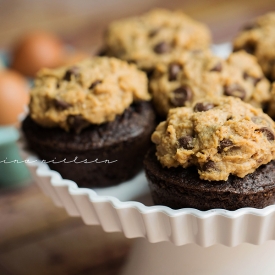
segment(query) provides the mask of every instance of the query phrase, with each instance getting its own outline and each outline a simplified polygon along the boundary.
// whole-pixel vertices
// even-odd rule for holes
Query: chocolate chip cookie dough
[[[152,70],[158,62],[169,62],[176,51],[183,51],[198,50],[208,48],[211,42],[210,32],[205,25],[192,19],[180,11],[170,11],[162,9],[155,9],[141,16],[124,19],[111,23],[108,28],[105,37],[105,46],[106,54],[110,56],[114,56],[127,61],[136,63],[139,68],[148,72]]]
[[[268,105],[268,115],[274,119],[275,119],[275,81],[272,85],[271,92],[270,101]]]
[[[273,81],[275,80],[275,53],[274,49],[275,41],[275,12],[272,12],[258,18],[254,21],[244,26],[242,30],[234,40],[234,50],[237,51],[242,49],[253,55],[257,57],[258,61],[261,66],[266,77]]]
[[[77,132],[91,124],[100,124],[114,120],[116,116],[122,114],[134,101],[150,100],[150,96],[147,89],[147,79],[145,74],[137,69],[136,66],[114,58],[100,57],[90,58],[73,66],[54,69],[42,69],[38,74],[34,87],[31,92],[30,114],[33,120],[39,124],[46,127],[54,127],[58,126],[68,131],[72,129]]]
[[[184,168],[191,166],[196,166],[201,179],[211,181],[226,181],[230,174],[243,178],[248,174],[253,173],[258,167],[275,159],[275,143],[274,138],[275,128],[275,124],[269,116],[263,113],[261,109],[257,109],[239,99],[231,97],[225,97],[223,98],[212,98],[212,100],[199,101],[190,107],[175,108],[170,110],[166,121],[160,123],[152,136],[152,140],[156,145],[156,155],[161,164],[165,167],[176,167],[180,166]]]
[[[211,98],[217,96],[234,96],[257,107],[263,107],[270,98],[270,83],[264,76],[260,67],[257,63],[256,58],[242,51],[233,53],[225,60],[215,56],[209,51],[202,51],[198,52],[181,53],[168,64],[158,64],[156,68],[155,72],[150,81],[150,87],[153,97],[153,101],[158,112],[161,116],[165,117],[171,108],[186,106],[190,106],[196,101],[204,97]]]

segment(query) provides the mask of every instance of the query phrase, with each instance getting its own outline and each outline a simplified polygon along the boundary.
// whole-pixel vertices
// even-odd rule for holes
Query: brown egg
[[[20,41],[16,44],[13,53],[13,58],[11,66],[14,69],[27,76],[34,77],[39,69],[44,67],[53,68],[61,65],[64,58],[64,46],[62,41],[58,37],[53,34],[41,31],[35,31],[37,32],[32,32],[22,37]]]
[[[18,120],[18,115],[23,112],[25,104],[28,104],[29,99],[29,95],[28,91],[29,89],[28,84],[24,77],[23,77],[18,73],[12,70],[0,70],[0,125],[15,124]]]

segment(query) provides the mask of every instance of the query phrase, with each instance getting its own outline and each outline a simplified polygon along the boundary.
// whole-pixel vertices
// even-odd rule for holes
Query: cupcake
[[[175,209],[189,207],[205,210],[220,208],[233,210],[244,207],[262,208],[275,202],[275,153],[275,143],[274,138],[275,124],[269,116],[263,113],[261,109],[257,109],[239,99],[230,97],[214,98],[210,101],[201,101],[196,103],[191,107],[174,108],[170,110],[166,121],[160,123],[153,134],[152,139],[156,146],[148,151],[144,161],[146,174],[155,204],[165,205]]]
[[[255,57],[242,51],[233,53],[225,60],[213,55],[210,51],[203,51],[199,52],[180,54],[169,64],[158,64],[154,74],[150,80],[150,90],[152,94],[154,104],[159,115],[165,118],[170,108],[181,107],[185,106],[190,107],[196,101],[202,98],[207,97],[211,98],[217,96],[234,96],[257,107],[264,108],[270,97],[270,83],[264,76],[260,66],[259,66]]]
[[[150,74],[158,62],[169,62],[175,53],[183,51],[194,51],[209,48],[211,41],[211,37],[209,29],[203,24],[194,20],[180,11],[170,11],[162,9],[155,9],[143,15],[124,19],[111,23],[108,28],[104,40],[105,54],[119,58],[126,61],[136,63],[139,68]]]
[[[147,89],[147,79],[145,74],[137,69],[136,66],[114,58],[96,57],[81,62],[71,67],[65,67],[54,69],[44,69],[39,72],[32,90],[29,108],[30,112],[28,117],[23,122],[22,128],[29,146],[36,152],[41,159],[47,161],[51,169],[58,171],[63,178],[75,181],[79,186],[90,187],[102,187],[117,184],[133,177],[142,167],[142,159],[150,144],[150,136],[155,126],[155,116],[150,101],[150,96]]]
[[[234,51],[243,50],[253,55],[255,55],[266,77],[272,81],[275,81],[275,53],[274,49],[275,41],[275,34],[274,30],[275,26],[275,11],[267,14],[256,19],[255,21],[245,25],[235,39],[233,44],[234,48]]]

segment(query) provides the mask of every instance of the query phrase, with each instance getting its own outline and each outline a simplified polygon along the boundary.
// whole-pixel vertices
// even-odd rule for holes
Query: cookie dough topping
[[[34,86],[31,92],[30,113],[32,119],[42,126],[49,127],[54,127],[58,126],[66,130],[72,130],[79,132],[84,128],[92,124],[100,124],[114,120],[116,116],[122,114],[134,101],[149,100],[150,96],[148,92],[146,75],[137,69],[135,65],[131,65],[123,61],[114,58],[100,57],[95,57],[82,62],[70,67],[64,67],[56,69],[42,69],[39,73]]]
[[[157,150],[156,154],[158,159],[162,165],[169,168],[181,166],[185,168],[193,165],[197,166],[201,179],[213,181],[227,180],[229,175],[232,174],[242,178],[256,169],[261,165],[266,164],[275,158],[275,124],[269,116],[263,113],[261,109],[255,108],[239,99],[231,97],[225,97],[223,98],[212,98],[212,100],[201,100],[189,107],[175,108],[170,110],[166,121],[160,123],[156,129],[152,136],[152,140],[156,145]]]
[[[244,26],[243,29],[236,38],[234,42],[234,49],[235,51],[243,49],[247,52],[256,56],[258,61],[261,66],[266,77],[274,81],[275,79],[275,53],[274,49],[275,41],[275,12],[272,12],[258,18],[254,21]]]
[[[111,23],[108,28],[105,38],[106,51],[107,55],[114,56],[127,61],[136,63],[139,68],[148,71],[152,70],[158,62],[169,62],[175,52],[185,50],[198,50],[208,48],[211,41],[210,32],[206,26],[192,19],[180,11],[170,11],[162,9],[156,9],[141,16],[124,19]]]
[[[275,119],[275,82],[273,82],[271,90],[271,94],[270,99],[268,106],[268,115],[274,119]]]
[[[270,99],[270,83],[264,76],[260,67],[257,63],[256,58],[242,51],[233,53],[225,60],[215,56],[209,51],[200,51],[202,52],[182,53],[178,56],[169,64],[159,64],[156,68],[155,73],[150,82],[150,86],[153,96],[153,100],[159,115],[166,116],[170,108],[190,106],[196,101],[203,97],[224,96],[232,96],[237,97],[246,102],[250,103],[256,107],[261,107]]]

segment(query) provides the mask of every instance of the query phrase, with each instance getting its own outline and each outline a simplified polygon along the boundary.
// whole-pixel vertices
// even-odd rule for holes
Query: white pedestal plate
[[[262,210],[245,208],[237,211],[228,211],[220,209],[202,212],[194,209],[174,210],[161,206],[144,206],[151,204],[146,181],[143,173],[139,175],[133,180],[115,187],[95,190],[79,188],[74,182],[62,179],[59,174],[51,170],[44,164],[28,164],[36,182],[46,195],[50,196],[55,204],[60,207],[64,207],[70,216],[81,216],[84,222],[88,225],[100,224],[106,232],[122,231],[127,238],[137,238],[134,244],[128,260],[120,275],[164,275],[168,274],[201,275],[252,275],[256,274],[275,275],[275,233],[275,206],[270,206]]]
[[[189,244],[178,247],[168,242],[163,242],[154,244],[150,244],[146,239],[137,239],[133,247],[128,261],[122,272],[122,275],[166,275],[170,274],[177,275],[275,275],[275,241],[269,241],[262,245],[258,246],[250,244],[242,244],[236,247],[231,248],[220,245],[216,245],[206,248],[201,247],[195,244]]]

